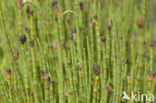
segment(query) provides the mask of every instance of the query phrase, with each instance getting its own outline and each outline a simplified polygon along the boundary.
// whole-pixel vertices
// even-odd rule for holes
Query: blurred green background
[[[150,1],[148,13],[148,17],[149,21],[153,24],[151,25],[154,25],[152,30],[153,32],[153,36],[155,40],[156,38],[156,0],[147,0]]]
[[[150,10],[148,12],[152,13],[149,15],[148,15],[151,21],[153,21],[153,22],[156,26],[156,0],[148,0],[150,1],[150,5],[149,6]]]

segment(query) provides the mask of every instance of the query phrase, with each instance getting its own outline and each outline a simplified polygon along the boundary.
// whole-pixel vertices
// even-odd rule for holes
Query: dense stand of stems
[[[132,91],[136,94],[156,94],[155,64],[154,59],[156,56],[155,52],[156,43],[152,41],[151,27],[147,20],[148,0],[143,0],[138,3],[137,0],[67,0],[32,0],[23,2],[23,0],[10,0],[7,3],[5,0],[1,0],[0,3],[0,35],[1,41],[3,52],[4,50],[3,58],[0,57],[0,61],[7,61],[4,63],[0,63],[0,103],[130,103],[134,101],[127,101],[122,99],[123,91],[130,97]]]

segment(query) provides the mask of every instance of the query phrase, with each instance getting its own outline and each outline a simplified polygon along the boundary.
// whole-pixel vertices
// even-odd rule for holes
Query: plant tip
[[[58,1],[57,0],[53,0],[51,3],[51,7],[55,7],[56,6]]]
[[[11,69],[9,68],[6,69],[6,74],[9,75],[11,75]]]
[[[16,49],[13,54],[14,54],[14,60],[17,60],[19,57],[19,53],[18,49]]]
[[[95,63],[94,62],[93,70],[96,75],[99,75],[100,73],[100,68],[99,64]]]
[[[28,5],[26,10],[27,14],[33,14],[33,9],[32,11]]]
[[[72,34],[78,33],[77,32],[76,27],[72,27]]]
[[[112,27],[112,25],[111,24],[107,24],[107,29],[110,31]]]
[[[106,37],[102,35],[101,37],[101,41],[104,42],[106,41]]]
[[[81,10],[85,9],[84,8],[84,4],[85,3],[81,2],[79,4]]]
[[[24,44],[26,40],[26,36],[27,35],[23,34],[20,36],[20,40],[21,44]]]
[[[144,26],[144,20],[142,16],[138,16],[137,20],[137,24],[139,28],[143,28]]]
[[[32,46],[33,48],[34,44],[34,40],[30,38],[29,41],[30,46]]]

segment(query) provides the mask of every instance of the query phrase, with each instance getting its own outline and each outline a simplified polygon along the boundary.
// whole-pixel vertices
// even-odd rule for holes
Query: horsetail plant
[[[143,103],[155,103],[156,87],[156,83],[155,68],[156,64],[155,60],[156,56],[155,52],[156,48],[155,35],[152,34],[153,26],[150,22],[147,14],[149,9],[150,4],[149,0],[7,0],[1,0],[0,3],[0,69],[0,103]]]

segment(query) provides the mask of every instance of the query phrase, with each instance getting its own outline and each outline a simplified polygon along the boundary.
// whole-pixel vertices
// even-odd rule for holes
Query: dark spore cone
[[[90,19],[89,22],[90,25],[93,25],[93,19]]]
[[[122,40],[123,38],[123,36],[121,35],[119,35],[119,40]]]
[[[46,74],[47,73],[43,70],[40,70],[41,76],[45,76]]]
[[[107,29],[110,31],[112,27],[112,25],[111,24],[107,24]]]
[[[26,36],[27,35],[23,34],[20,36],[20,40],[21,44],[24,44],[26,40]]]
[[[14,60],[17,60],[19,57],[19,52],[17,48],[14,52]]]
[[[6,74],[9,75],[11,75],[11,69],[9,68],[6,69]]]
[[[95,22],[96,21],[98,21],[98,16],[96,14],[94,17]]]
[[[30,46],[32,46],[33,48],[34,44],[34,40],[30,38],[29,41]]]
[[[57,2],[59,2],[57,0],[53,0],[51,3],[51,7],[53,7],[57,6]]]
[[[129,63],[129,59],[127,58],[126,57],[125,64],[128,64]]]
[[[26,10],[27,14],[33,14],[33,9],[32,11],[28,5]]]
[[[84,4],[85,3],[81,2],[79,4],[81,10],[85,9],[84,8]]]
[[[150,45],[150,47],[156,47],[156,40],[152,41],[152,43]]]
[[[24,6],[24,4],[23,0],[19,0],[17,1],[18,7],[20,7]]]
[[[95,63],[94,62],[93,70],[96,75],[99,75],[100,73],[100,68],[99,64]]]
[[[47,75],[46,71],[42,70],[40,70],[41,76],[42,78],[48,80],[48,73]]]
[[[26,26],[25,29],[26,32],[29,33],[30,33],[30,31],[29,27]]]
[[[150,73],[149,77],[149,81],[153,81],[155,77],[155,71],[154,71]]]
[[[62,45],[63,49],[67,48],[66,47],[66,43],[64,41]]]
[[[142,16],[138,16],[137,20],[137,24],[139,28],[143,28],[144,26],[144,20]]]
[[[105,36],[101,36],[101,41],[104,42],[106,41],[106,37]]]
[[[77,33],[76,27],[72,27],[72,34],[75,33]]]
[[[32,90],[30,93],[31,96],[34,96],[34,92]]]

